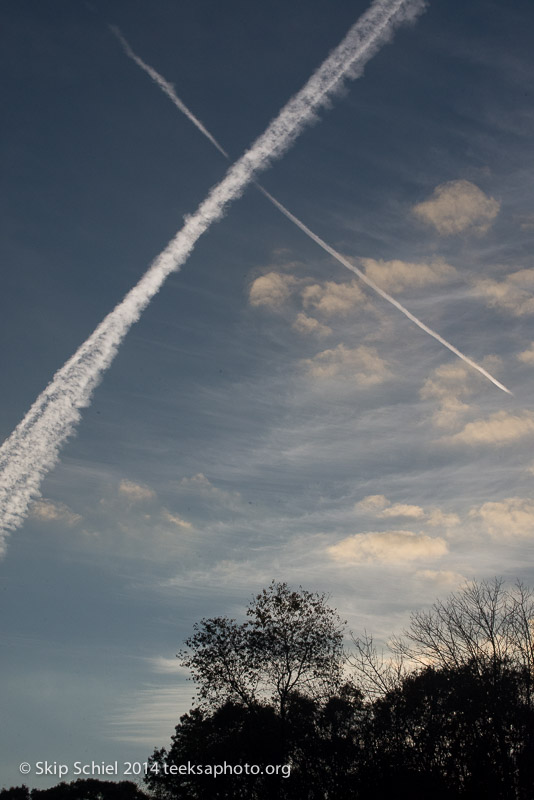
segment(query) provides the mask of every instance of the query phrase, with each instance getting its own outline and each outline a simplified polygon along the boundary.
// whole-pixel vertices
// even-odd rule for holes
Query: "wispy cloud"
[[[412,210],[415,216],[436,229],[440,235],[452,235],[468,231],[480,234],[486,232],[497,215],[500,208],[500,203],[492,197],[487,195],[473,183],[466,180],[453,180],[437,186],[429,199],[414,206]]]
[[[418,505],[406,503],[392,503],[385,495],[368,495],[354,505],[354,509],[357,513],[381,519],[400,519],[424,521],[431,526],[449,528],[459,524],[460,520],[457,514],[435,507],[426,508]]]
[[[534,342],[532,342],[528,348],[521,352],[517,355],[517,359],[524,363],[528,365],[534,365]]]
[[[125,479],[122,479],[119,485],[119,494],[131,502],[140,502],[152,500],[156,497],[155,491],[150,488]]]
[[[30,512],[31,517],[45,523],[59,523],[70,527],[82,521],[81,515],[72,511],[68,506],[60,502],[56,502],[43,498],[36,501],[31,505]]]

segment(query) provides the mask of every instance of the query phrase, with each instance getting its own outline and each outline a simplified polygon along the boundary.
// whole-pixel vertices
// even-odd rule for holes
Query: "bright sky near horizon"
[[[128,335],[56,467],[49,473],[25,523],[7,537],[0,572],[4,609],[0,634],[3,643],[1,785],[45,786],[58,780],[18,774],[20,761],[145,760],[155,747],[167,745],[180,714],[189,709],[193,688],[173,657],[200,617],[241,614],[252,596],[273,578],[326,593],[356,634],[365,628],[383,640],[401,629],[409,614],[471,579],[501,575],[532,584],[534,437],[534,203],[531,186],[534,58],[530,39],[534,10],[527,1],[444,3],[435,0],[413,26],[399,28],[353,83],[261,178],[267,190],[406,308],[512,390],[509,397],[404,318],[327,255],[251,188],[202,239],[181,272],[171,277]],[[369,2],[176,2],[87,2],[9,0],[3,5],[2,84],[6,119],[1,133],[4,182],[1,249],[5,287],[0,296],[2,396],[0,440],[7,438],[53,375],[132,286],[227,170],[221,155],[124,53],[107,24],[118,26],[136,53],[174,85],[178,95],[236,160],[338,44]]]

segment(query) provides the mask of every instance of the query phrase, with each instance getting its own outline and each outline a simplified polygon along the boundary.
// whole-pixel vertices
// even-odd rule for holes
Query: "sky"
[[[0,565],[2,666],[0,773],[4,785],[52,786],[59,777],[35,775],[36,761],[72,765],[76,762],[145,761],[155,748],[168,745],[179,716],[191,707],[194,688],[175,656],[199,619],[223,614],[240,620],[251,598],[274,579],[326,594],[356,636],[367,629],[381,643],[404,628],[411,614],[473,580],[499,576],[533,585],[534,363],[534,199],[531,186],[534,63],[531,42],[534,8],[525,0],[432,2],[413,25],[402,27],[262,177],[263,186],[313,231],[413,314],[485,369],[513,393],[507,394],[420,329],[315,244],[251,186],[202,237],[180,272],[172,274],[127,336],[21,526],[6,536]],[[117,25],[136,54],[160,73],[234,160],[251,145],[368,7],[368,2],[216,2],[5,0],[0,57],[5,119],[0,133],[3,182],[0,247],[4,281],[0,299],[1,441],[8,437],[54,374],[130,289],[226,171],[225,159],[124,52],[108,25]],[[18,773],[23,760],[33,766],[28,777]]]

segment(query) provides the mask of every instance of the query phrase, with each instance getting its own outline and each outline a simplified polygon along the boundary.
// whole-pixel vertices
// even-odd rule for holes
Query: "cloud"
[[[156,494],[153,490],[145,486],[140,485],[128,480],[121,480],[119,487],[119,493],[131,502],[144,502],[155,498]]]
[[[239,492],[233,491],[227,491],[214,486],[202,472],[195,475],[181,479],[178,484],[178,491],[185,493],[212,503],[224,505],[235,509],[241,506],[241,496]]]
[[[178,657],[171,658],[163,656],[155,656],[147,659],[153,671],[160,674],[178,674],[188,679],[190,675],[189,669],[183,667]]]
[[[69,527],[74,525],[82,520],[82,516],[74,512],[65,504],[45,499],[41,499],[36,501],[32,504],[30,514],[32,518],[37,519],[42,522],[51,523],[60,523]]]
[[[429,263],[411,263],[398,260],[385,261],[368,258],[364,258],[360,260],[364,267],[366,275],[384,290],[394,292],[399,292],[407,288],[419,288],[431,285],[441,285],[453,279],[457,273],[454,267],[450,266],[442,259],[436,259]]]
[[[428,569],[424,570],[418,570],[415,574],[416,578],[433,583],[437,589],[454,589],[466,583],[466,577],[460,573],[448,570],[435,570]]]
[[[456,526],[460,524],[460,518],[457,514],[444,512],[438,508],[434,508],[427,512],[427,523],[433,526],[440,527],[447,527],[447,528]]]
[[[420,519],[424,518],[425,514],[424,510],[420,506],[398,503],[389,506],[381,511],[380,516],[384,518],[400,517],[404,517],[412,519]]]
[[[298,279],[290,275],[274,272],[270,272],[254,280],[249,289],[249,301],[252,306],[265,306],[273,310],[279,309],[290,297],[294,286],[298,283]]]
[[[510,274],[502,281],[486,278],[476,281],[475,287],[485,300],[487,305],[510,313],[515,316],[521,316],[534,313],[534,298],[532,293],[534,289],[534,269],[523,269]]]
[[[192,529],[192,524],[178,516],[179,515],[171,514],[166,508],[162,512],[163,519],[168,522],[180,528],[187,529]]]
[[[443,365],[435,369],[429,378],[427,378],[420,391],[420,395],[423,400],[432,400],[437,401],[437,407],[433,413],[433,422],[439,427],[448,427],[457,423],[459,417],[466,413],[469,409],[469,405],[463,402],[460,398],[470,396],[473,392],[474,384],[471,370],[464,364],[455,361],[455,363]]]
[[[354,379],[360,385],[366,387],[380,384],[391,376],[386,362],[380,357],[375,349],[365,346],[350,349],[341,344],[335,348],[322,351],[310,359],[306,359],[302,362],[307,369],[309,376],[317,380],[326,380],[334,378]]]
[[[406,531],[393,530],[385,532],[368,532],[347,537],[334,546],[327,548],[327,552],[335,560],[351,564],[374,562],[406,562],[439,558],[448,552],[448,546],[444,539],[440,537],[433,538],[425,534]]]
[[[518,538],[534,538],[534,501],[519,497],[511,497],[497,502],[488,502],[477,508],[471,509],[470,516],[481,519],[490,535],[495,538],[501,539]]]
[[[304,308],[311,308],[327,317],[347,314],[353,311],[356,307],[366,303],[365,295],[356,281],[340,283],[328,281],[321,285],[315,284],[306,287],[302,292],[302,297]]]
[[[461,431],[451,436],[440,438],[441,443],[450,444],[482,445],[489,444],[511,444],[530,436],[534,435],[534,413],[528,411],[515,415],[502,410],[486,418],[467,423]]]
[[[528,365],[534,365],[534,341],[528,348],[517,355],[517,359]]]
[[[499,212],[500,203],[492,197],[487,195],[473,183],[465,180],[454,180],[437,186],[429,199],[414,206],[412,210],[417,217],[426,223],[435,227],[439,234],[444,235],[458,234],[468,230],[478,233],[485,233]]]
[[[401,503],[392,504],[384,495],[369,495],[354,505],[355,511],[370,514],[378,518],[386,519],[395,518],[403,518],[424,520],[432,526],[452,527],[459,524],[460,520],[457,514],[451,513],[447,513],[436,507],[426,509],[421,506]]]
[[[375,513],[383,509],[391,503],[384,495],[376,495],[368,495],[360,501],[355,504],[355,510],[361,510],[365,512]]]
[[[326,336],[332,334],[332,329],[328,326],[321,323],[316,319],[301,312],[297,316],[296,320],[294,322],[292,327],[300,333],[307,334],[313,334],[321,336]]]

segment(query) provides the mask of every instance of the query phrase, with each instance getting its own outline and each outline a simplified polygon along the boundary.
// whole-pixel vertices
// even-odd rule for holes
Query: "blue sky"
[[[411,613],[472,579],[499,575],[532,583],[534,389],[534,202],[531,185],[534,65],[530,38],[534,10],[528,2],[435,1],[413,27],[402,27],[331,107],[262,178],[263,184],[307,225],[436,331],[484,367],[514,393],[508,396],[412,324],[316,246],[251,188],[199,242],[182,271],[171,276],[125,340],[23,526],[7,537],[0,572],[2,595],[2,779],[6,786],[21,783],[20,761],[145,760],[155,747],[166,745],[194,690],[174,656],[200,617],[226,614],[239,618],[251,597],[274,578],[327,594],[357,635],[367,628],[381,641],[400,631]],[[235,159],[268,124],[368,6],[363,2],[122,2],[8,1],[3,5],[2,84],[6,120],[2,130],[2,230],[0,241],[4,286],[0,299],[2,398],[0,437],[6,439],[52,376],[131,287],[227,169],[216,150],[125,55],[106,25],[118,25],[137,54],[174,84],[178,94]],[[56,782],[30,775],[24,782],[39,787]]]

